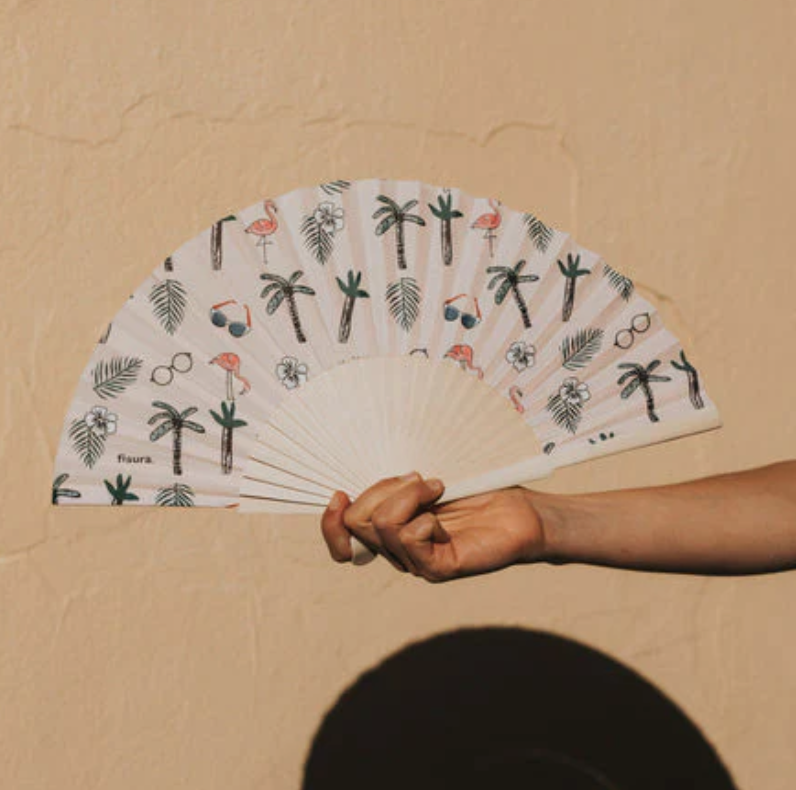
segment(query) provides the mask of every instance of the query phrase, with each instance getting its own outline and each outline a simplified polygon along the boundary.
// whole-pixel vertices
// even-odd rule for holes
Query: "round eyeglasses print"
[[[636,334],[640,334],[645,332],[651,327],[651,315],[647,312],[636,314],[632,319],[630,327],[618,331],[615,336],[614,345],[624,350],[630,348],[634,343]]]
[[[159,365],[152,370],[151,377],[151,381],[159,386],[167,386],[172,383],[175,373],[187,373],[193,368],[193,359],[191,353],[187,352],[178,352],[173,356],[170,364],[166,365]]]

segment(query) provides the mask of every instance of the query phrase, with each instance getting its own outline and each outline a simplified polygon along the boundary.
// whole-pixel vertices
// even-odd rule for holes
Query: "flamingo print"
[[[244,384],[240,394],[244,394],[251,389],[251,384],[247,379],[240,375],[240,366],[241,362],[240,358],[237,354],[226,352],[218,355],[211,359],[209,364],[216,364],[226,371],[227,400],[231,402],[235,401],[235,395],[232,384],[233,376]]]
[[[267,266],[267,245],[271,243],[268,238],[275,233],[278,227],[278,221],[276,217],[277,207],[273,200],[267,199],[264,203],[264,209],[267,216],[256,220],[245,228],[245,231],[258,237],[257,246],[262,246],[263,250],[263,264]]]
[[[458,344],[451,347],[444,356],[444,358],[449,358],[459,363],[462,368],[476,371],[479,379],[483,378],[484,374],[482,369],[473,363],[473,348],[465,344]]]
[[[521,401],[521,399],[524,395],[521,389],[517,385],[512,385],[509,389],[509,396],[515,409],[521,414],[525,414],[525,408]]]
[[[481,214],[471,225],[471,229],[484,230],[484,238],[489,241],[490,257],[493,257],[493,241],[495,237],[495,231],[500,227],[502,219],[499,208],[500,202],[490,197],[488,201],[493,211]]]

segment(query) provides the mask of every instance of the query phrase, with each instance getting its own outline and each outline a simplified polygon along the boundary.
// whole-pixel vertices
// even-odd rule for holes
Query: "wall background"
[[[332,564],[312,518],[257,519],[229,513],[50,509],[48,499],[55,448],[73,386],[100,333],[134,287],[172,250],[226,213],[303,184],[376,175],[448,183],[538,214],[633,277],[689,349],[726,421],[721,431],[569,469],[544,487],[569,492],[670,482],[782,460],[794,452],[792,347],[794,266],[792,244],[796,111],[794,101],[796,11],[790,2],[769,0],[762,10],[744,2],[537,1],[337,2],[132,2],[5,0],[0,7],[0,308],[2,385],[0,389],[0,772],[5,787],[66,790],[189,787],[200,790],[297,787],[306,750],[324,711],[359,673],[410,641],[463,625],[508,624],[550,629],[602,649],[644,674],[680,703],[714,743],[743,789],[786,790],[796,769],[796,667],[791,623],[796,573],[735,579],[689,578],[582,567],[526,567],[437,587],[397,574],[384,562],[360,569]]]

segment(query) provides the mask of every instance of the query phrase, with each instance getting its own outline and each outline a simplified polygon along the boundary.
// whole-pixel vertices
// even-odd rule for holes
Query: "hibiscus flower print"
[[[513,366],[517,372],[521,372],[534,365],[536,350],[534,346],[523,341],[516,341],[511,344],[508,349],[505,356],[506,361]]]
[[[561,399],[570,404],[577,405],[581,405],[590,399],[591,395],[587,384],[581,382],[575,377],[568,377],[562,384],[559,390],[559,395]]]
[[[306,248],[319,263],[323,265],[328,261],[334,251],[335,235],[344,228],[344,210],[330,201],[320,202],[314,211],[305,216],[300,229]]]
[[[291,390],[298,387],[307,380],[308,372],[308,366],[304,363],[300,363],[297,358],[290,356],[285,356],[276,367],[276,373],[279,380],[287,389]]]
[[[109,412],[107,408],[103,406],[95,406],[85,415],[84,420],[87,427],[94,433],[98,435],[105,436],[116,433],[118,416],[116,414]]]
[[[319,204],[314,213],[315,220],[319,227],[328,233],[333,235],[337,231],[342,230],[344,226],[344,209],[337,207],[331,202],[324,202]]]
[[[551,414],[555,423],[574,435],[581,421],[584,406],[591,397],[588,385],[575,377],[567,377],[561,384],[556,392],[548,398],[547,409]]]
[[[69,434],[73,449],[87,467],[92,468],[103,454],[107,438],[117,432],[118,415],[110,412],[105,406],[95,406],[91,410],[81,417],[74,419],[70,427]]]

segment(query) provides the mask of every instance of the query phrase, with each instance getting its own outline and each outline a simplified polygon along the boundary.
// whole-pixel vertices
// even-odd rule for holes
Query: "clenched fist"
[[[521,562],[528,562],[543,559],[545,544],[542,520],[532,501],[532,493],[522,488],[501,489],[439,505],[434,504],[445,490],[442,482],[435,479],[424,479],[416,472],[400,477],[384,479],[367,489],[353,502],[342,492],[335,493],[322,517],[322,532],[332,557],[339,562],[351,561],[353,555],[350,540],[352,534],[374,552],[381,554],[402,572],[409,572],[433,583],[494,571]]]

